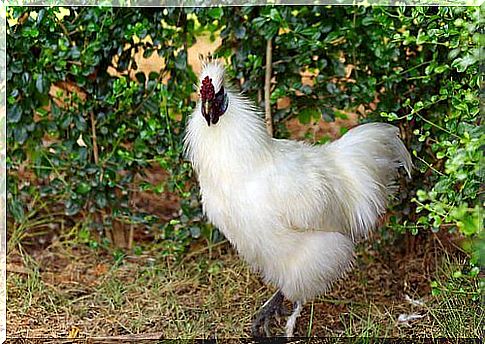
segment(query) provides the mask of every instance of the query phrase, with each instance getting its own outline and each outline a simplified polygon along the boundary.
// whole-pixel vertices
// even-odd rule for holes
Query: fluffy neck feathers
[[[228,89],[228,109],[216,125],[208,126],[201,113],[201,105],[199,101],[189,121],[184,141],[186,155],[193,165],[198,175],[218,175],[227,173],[236,176],[244,174],[270,159],[271,137],[267,134],[264,122],[257,109],[249,100]]]

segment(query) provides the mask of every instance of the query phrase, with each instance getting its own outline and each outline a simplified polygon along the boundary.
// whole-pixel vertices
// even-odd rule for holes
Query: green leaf
[[[74,122],[77,129],[82,132],[86,131],[87,127],[87,123],[82,114],[77,115],[79,116],[74,117]]]
[[[48,111],[46,109],[42,108],[37,108],[39,109],[36,109],[37,114],[41,117],[46,117],[48,115]]]
[[[18,123],[20,120],[22,116],[22,109],[18,103],[17,103],[7,109],[7,119],[8,123]]]
[[[364,26],[368,26],[374,23],[375,22],[373,17],[371,16],[365,16],[362,20],[362,25]]]
[[[478,232],[480,227],[480,220],[478,216],[476,218],[470,214],[466,214],[462,220],[457,223],[459,228],[461,232],[467,236],[470,236]]]
[[[451,66],[453,68],[457,68],[455,69],[459,72],[465,72],[468,67],[476,63],[477,59],[472,55],[468,53],[465,57],[461,58],[461,57],[454,60]]]
[[[50,105],[51,109],[51,113],[54,119],[58,119],[61,113],[60,109],[53,100],[52,102],[51,100]]]
[[[45,90],[44,85],[43,75],[42,74],[38,74],[36,77],[36,83],[35,83],[37,91],[40,93],[44,93]]]
[[[343,112],[339,111],[338,112],[337,110],[333,112],[335,117],[343,120],[348,120],[349,118],[347,114]]]
[[[462,277],[462,272],[460,271],[455,271],[452,276],[454,277],[452,278],[458,278]]]
[[[329,43],[335,40],[341,36],[342,35],[341,31],[336,30],[331,32],[325,37],[324,41],[325,43]]]
[[[141,85],[145,85],[146,81],[146,77],[144,72],[139,72],[135,74],[135,77],[137,80]]]
[[[29,136],[27,130],[25,129],[27,128],[23,126],[21,127],[17,127],[13,129],[14,137],[17,143],[19,143],[21,146],[26,141]]]
[[[271,20],[279,23],[283,21],[282,17],[277,8],[273,8],[270,10],[270,14],[269,16]]]
[[[14,218],[17,222],[20,222],[24,220],[25,216],[24,210],[22,204],[19,200],[15,199],[9,202],[9,212]]]
[[[104,193],[100,192],[95,195],[95,201],[98,207],[101,209],[105,208],[107,204],[107,201],[106,197]]]
[[[220,7],[213,7],[215,8],[211,8],[208,12],[208,14],[211,18],[216,19],[220,19],[222,17],[223,13],[223,9]]]
[[[238,27],[237,27],[234,32],[236,38],[239,39],[243,39],[245,37],[246,33],[246,28],[242,25]]]
[[[447,65],[440,65],[442,66],[438,66],[434,69],[435,73],[440,74],[444,72],[449,69],[449,66]]]
[[[73,46],[70,50],[70,54],[72,59],[77,60],[80,58],[81,54],[81,53],[78,47],[77,46]]]
[[[189,228],[191,235],[191,236],[196,239],[200,237],[201,233],[201,231],[199,227],[193,226]]]
[[[303,124],[307,124],[311,121],[313,113],[314,113],[314,109],[310,108],[304,108],[299,112],[298,117],[299,121]]]
[[[80,210],[81,209],[78,203],[70,199],[66,201],[65,208],[65,212],[66,216],[72,216],[78,213]]]
[[[76,192],[83,195],[89,193],[90,189],[91,191],[91,187],[88,183],[82,182],[77,186],[76,191]]]
[[[61,120],[60,125],[61,128],[63,129],[67,129],[70,125],[71,124],[73,119],[71,115],[67,114],[69,115],[65,115],[65,117]]]
[[[334,122],[335,120],[335,114],[333,110],[334,109],[328,108],[323,108],[322,113],[322,119],[326,122]]]
[[[428,41],[429,40],[429,36],[421,32],[420,32],[417,37],[416,40],[416,44],[420,45]]]

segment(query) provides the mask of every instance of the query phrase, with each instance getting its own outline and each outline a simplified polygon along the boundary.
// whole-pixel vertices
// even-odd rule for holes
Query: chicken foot
[[[278,318],[281,316],[286,316],[291,314],[286,308],[283,303],[284,297],[281,291],[277,291],[261,308],[256,315],[253,321],[252,326],[252,337],[272,337],[271,333],[269,329],[270,321],[274,318]]]

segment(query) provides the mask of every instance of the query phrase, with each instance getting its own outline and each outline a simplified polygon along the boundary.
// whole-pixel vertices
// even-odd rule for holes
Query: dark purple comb
[[[210,79],[208,75],[203,79],[202,84],[200,90],[200,94],[202,102],[203,101],[209,101],[214,99],[215,95],[215,91],[214,87],[212,83],[212,79]]]

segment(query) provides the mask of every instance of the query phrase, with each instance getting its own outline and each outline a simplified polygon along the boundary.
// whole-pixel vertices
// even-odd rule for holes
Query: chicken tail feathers
[[[338,158],[339,174],[336,178],[340,179],[339,187],[336,192],[346,204],[340,205],[345,208],[345,214],[350,215],[349,224],[351,235],[354,240],[367,236],[370,230],[374,228],[378,222],[379,217],[384,214],[389,198],[397,189],[396,181],[399,173],[398,171],[401,166],[410,178],[413,167],[410,154],[399,137],[399,129],[392,125],[384,123],[369,123],[355,127],[338,140],[328,145],[329,153]]]

